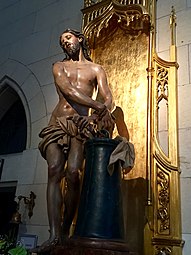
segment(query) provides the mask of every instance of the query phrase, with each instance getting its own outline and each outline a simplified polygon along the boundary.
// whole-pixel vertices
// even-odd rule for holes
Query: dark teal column
[[[95,138],[87,141],[85,145],[85,156],[86,160],[84,177],[78,214],[74,236],[79,237],[97,238],[115,240],[124,240],[124,234],[123,211],[122,206],[121,183],[121,171],[118,163],[115,164],[113,174],[110,175],[107,168],[109,163],[109,159],[112,152],[117,146],[118,142],[112,139],[106,138]]]

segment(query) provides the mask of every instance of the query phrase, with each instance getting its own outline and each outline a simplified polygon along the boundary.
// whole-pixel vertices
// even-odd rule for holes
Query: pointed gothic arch
[[[24,150],[29,147],[30,143],[30,132],[31,134],[30,125],[30,115],[28,106],[27,101],[25,97],[18,84],[13,80],[9,77],[5,75],[0,81],[0,124],[1,130],[0,135],[1,139],[0,154],[6,154],[22,152]]]

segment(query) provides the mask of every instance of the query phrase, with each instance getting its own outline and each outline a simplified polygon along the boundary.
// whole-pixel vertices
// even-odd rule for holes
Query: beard
[[[65,49],[67,53],[71,58],[75,56],[79,53],[80,48],[80,44],[78,43],[74,43],[76,44],[70,45],[70,47]]]

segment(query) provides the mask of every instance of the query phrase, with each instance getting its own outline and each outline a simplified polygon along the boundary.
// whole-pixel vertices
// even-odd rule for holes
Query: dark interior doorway
[[[13,214],[17,209],[17,204],[15,200],[15,198],[16,186],[11,186],[1,187],[0,185],[0,235],[5,235],[9,237],[13,226],[12,227],[11,221]]]

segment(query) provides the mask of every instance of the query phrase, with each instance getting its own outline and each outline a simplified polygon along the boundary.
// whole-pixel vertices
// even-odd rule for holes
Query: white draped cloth
[[[118,161],[119,161],[119,165],[123,171],[124,169],[125,173],[128,173],[133,168],[135,160],[135,156],[134,145],[130,142],[124,137],[122,137],[118,136],[114,139],[120,141],[119,143],[115,149],[111,154],[108,166],[108,171],[110,175],[112,175],[114,170],[114,164]]]

